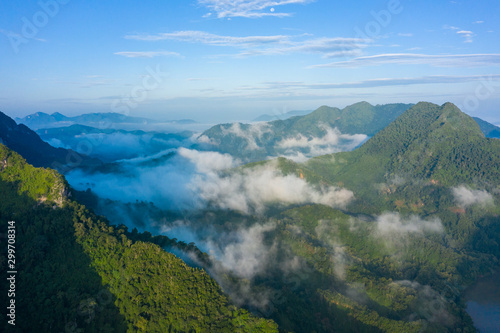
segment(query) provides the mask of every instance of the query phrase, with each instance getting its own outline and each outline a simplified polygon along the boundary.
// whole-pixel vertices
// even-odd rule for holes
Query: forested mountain
[[[488,122],[476,117],[472,118],[477,122],[485,136],[491,138],[500,138],[500,127],[494,125]]]
[[[181,228],[196,236],[195,244],[115,226],[68,198],[70,192],[64,178],[51,170],[32,168],[14,153],[2,146],[0,192],[8,198],[0,203],[0,219],[16,221],[20,257],[23,261],[23,272],[35,273],[18,275],[18,287],[28,291],[19,297],[19,313],[34,313],[34,322],[45,331],[83,328],[87,331],[239,332],[314,332],[475,332],[472,321],[465,309],[463,290],[480,276],[499,268],[500,250],[500,140],[485,137],[477,123],[452,104],[417,103],[354,151],[323,155],[301,164],[285,158],[247,164],[240,167],[196,174],[196,183],[206,183],[208,205],[188,213],[164,211],[148,202],[127,203],[117,216],[132,214],[148,228],[147,221],[154,221],[151,227],[166,230]],[[313,118],[293,122],[297,127],[314,129],[314,125],[347,111],[344,131],[352,127],[358,114],[368,106],[361,102],[344,111],[319,108]],[[161,248],[173,250],[200,268],[193,268]],[[90,191],[73,196],[97,202]],[[201,252],[195,245],[212,245],[216,251]],[[222,290],[246,310],[232,305]],[[42,305],[25,300],[48,300]],[[215,160],[215,153],[203,157]]]
[[[331,156],[322,156],[309,161],[306,166],[323,177],[332,181],[339,181],[363,194],[381,198],[374,186],[366,186],[366,184],[375,184],[406,183],[408,190],[413,187],[408,185],[417,180],[448,187],[468,184],[474,187],[493,189],[500,184],[500,140],[485,138],[478,125],[472,118],[460,111],[457,107],[450,103],[439,106],[428,103],[420,103],[413,107],[355,151]]]
[[[53,170],[34,168],[16,153],[0,143],[0,192],[2,196],[0,207],[1,233],[7,235],[7,226],[15,226],[15,267],[18,271],[15,282],[15,296],[7,296],[7,291],[1,294],[0,298],[5,310],[11,299],[15,299],[15,327],[3,320],[1,331],[6,332],[264,332],[277,332],[277,326],[271,321],[257,318],[246,311],[231,305],[219,286],[204,270],[189,267],[178,258],[149,241],[152,236],[135,232],[129,233],[124,226],[111,226],[108,221],[95,215],[84,207],[68,198],[70,191],[64,178]],[[2,251],[0,266],[3,272],[8,271],[6,252]],[[162,242],[183,248],[182,244],[164,237]],[[5,277],[0,283],[2,290],[9,290]],[[7,249],[6,238],[1,240],[2,248]]]
[[[336,329],[340,331],[427,332],[474,332],[470,317],[466,313],[461,291],[479,276],[498,268],[500,256],[500,195],[500,144],[498,140],[485,138],[476,122],[449,103],[440,106],[428,103],[418,103],[355,151],[322,156],[301,164],[281,158],[277,160],[277,170],[287,177],[303,177],[320,188],[338,186],[353,192],[354,198],[342,211],[322,205],[305,205],[289,209],[270,206],[265,221],[275,223],[274,237],[284,249],[308,263],[292,275],[296,278],[280,282],[294,285],[290,291],[280,293],[272,317],[281,326],[290,330],[328,332]],[[284,310],[297,314],[292,317],[311,318],[315,312],[319,321],[308,321],[312,326],[302,326],[302,321],[281,316]],[[258,162],[235,171],[245,173],[247,169],[269,168],[274,162]],[[259,286],[271,286],[279,282],[260,279]],[[306,296],[296,299],[292,293],[299,292]]]
[[[75,151],[61,148],[55,148],[45,142],[33,131],[23,124],[17,125],[13,119],[0,112],[0,143],[2,143],[11,149],[21,154],[31,164],[38,167],[47,167],[56,168],[62,171],[77,166],[97,166],[103,163],[97,159],[91,158],[79,154]]]
[[[411,104],[391,104],[374,106],[366,102],[360,102],[342,109],[324,106],[305,116],[298,116],[283,120],[277,120],[265,123],[249,124],[234,123],[217,125],[207,130],[199,137],[199,141],[209,144],[209,148],[238,157],[246,161],[256,161],[265,159],[271,156],[285,156],[300,153],[308,155],[320,155],[313,152],[314,148],[320,152],[327,148],[337,151],[351,150],[363,141],[360,135],[371,136],[382,129],[395,119],[411,106]]]

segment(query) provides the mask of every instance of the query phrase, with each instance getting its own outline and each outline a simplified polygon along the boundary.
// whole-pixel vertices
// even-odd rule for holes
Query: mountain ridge
[[[22,155],[30,164],[39,167],[49,167],[56,168],[62,171],[77,165],[86,166],[95,166],[103,164],[98,159],[86,157],[72,150],[61,148],[55,148],[42,140],[39,135],[23,124],[18,124],[11,118],[0,111],[0,141],[8,147]]]
[[[324,146],[331,145],[334,137],[341,145],[343,140],[361,140],[356,135],[363,135],[370,136],[384,128],[399,115],[413,105],[400,103],[374,106],[366,102],[360,102],[347,107],[341,110],[335,107],[323,106],[304,116],[297,116],[283,120],[276,120],[265,123],[248,124],[236,123],[220,124],[212,127],[201,134],[198,140],[208,145],[208,149],[230,154],[248,162],[262,160],[274,156],[281,156],[289,154],[291,149],[293,154],[297,153],[308,154],[311,145],[315,140]],[[294,151],[293,144],[298,145]]]
[[[16,123],[24,124],[34,130],[39,130],[44,128],[63,127],[77,124],[95,127],[98,126],[102,128],[111,128],[113,124],[151,124],[168,123],[182,125],[196,124],[197,122],[191,119],[183,119],[168,121],[165,122],[157,120],[141,117],[134,117],[115,112],[82,114],[77,116],[69,117],[57,112],[50,114],[42,112],[37,112],[21,118],[15,118]]]

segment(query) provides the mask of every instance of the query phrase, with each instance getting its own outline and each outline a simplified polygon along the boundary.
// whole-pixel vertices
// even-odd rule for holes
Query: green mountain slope
[[[307,167],[328,180],[335,182],[341,181],[348,187],[355,189],[359,193],[377,195],[374,184],[385,184],[396,181],[404,182],[418,179],[448,187],[463,184],[475,184],[479,186],[491,188],[500,184],[500,140],[485,138],[478,125],[472,118],[463,113],[450,102],[441,106],[428,103],[419,103],[413,107],[355,151],[312,159],[307,163]]]
[[[302,205],[286,209],[273,207],[264,219],[277,225],[274,237],[282,247],[308,264],[291,279],[280,282],[293,288],[279,294],[276,311],[272,317],[280,326],[291,330],[303,327],[301,322],[280,316],[281,310],[300,314],[300,318],[312,318],[311,311],[318,316],[307,329],[320,332],[357,330],[379,332],[474,332],[471,318],[467,315],[461,292],[478,277],[498,269],[500,254],[500,146],[498,140],[485,138],[476,122],[450,103],[440,106],[428,103],[418,103],[356,150],[318,157],[302,164],[280,158],[276,164],[283,174],[303,177],[318,187],[332,185],[344,187],[354,192],[355,199],[343,211],[320,205]],[[272,286],[280,283],[264,279],[263,285]],[[244,167],[251,168],[270,162],[258,162]],[[296,299],[293,293],[300,293],[304,297]]]
[[[7,234],[7,225],[15,225],[16,294],[15,299],[16,308],[15,327],[3,321],[1,330],[5,332],[81,332],[277,332],[277,327],[273,322],[257,318],[245,311],[232,306],[215,281],[203,270],[191,268],[178,258],[149,242],[139,241],[149,236],[128,232],[124,226],[113,227],[106,221],[90,212],[83,206],[68,199],[68,188],[64,178],[51,169],[36,169],[28,164],[19,155],[0,144],[0,191],[2,198],[0,202],[0,233]],[[7,262],[6,252],[2,251],[0,269],[7,272]],[[0,302],[6,308],[9,301],[6,291],[1,293]],[[3,291],[8,290],[7,279],[2,279],[0,287]],[[2,248],[7,249],[6,241],[2,239]]]
[[[326,106],[322,106],[313,112],[304,116],[298,116],[283,120],[277,120],[266,123],[250,124],[244,124],[238,123],[217,125],[204,132],[200,137],[200,141],[210,143],[210,149],[230,154],[248,161],[256,161],[265,159],[269,156],[285,155],[298,152],[307,154],[311,153],[311,146],[317,143],[313,139],[322,139],[322,145],[337,144],[340,150],[350,150],[354,148],[342,141],[349,141],[353,137],[346,136],[342,137],[341,134],[353,135],[360,134],[371,136],[381,130],[411,106],[410,104],[398,104],[378,105],[374,106],[366,102],[361,102],[347,107],[342,110]],[[328,129],[334,128],[340,131],[329,135]],[[336,143],[332,141],[340,140]]]

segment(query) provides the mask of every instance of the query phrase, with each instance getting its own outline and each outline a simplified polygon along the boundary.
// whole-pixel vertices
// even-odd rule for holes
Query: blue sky
[[[112,1],[43,0],[37,1],[4,1],[0,3],[0,110],[12,116],[22,116],[39,111],[72,115],[90,112],[122,112],[130,115],[166,119],[192,118],[199,121],[210,122],[251,119],[263,113],[277,115],[292,110],[312,110],[324,104],[340,107],[364,100],[374,104],[427,101],[436,103],[453,102],[470,114],[500,125],[500,1],[363,0],[350,2],[327,0],[228,1],[224,0]]]

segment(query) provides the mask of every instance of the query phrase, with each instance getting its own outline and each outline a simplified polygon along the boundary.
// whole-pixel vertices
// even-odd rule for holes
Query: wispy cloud
[[[447,55],[408,54],[380,54],[378,55],[360,57],[347,61],[343,61],[311,66],[311,68],[335,68],[358,67],[373,66],[390,64],[407,65],[428,65],[438,67],[467,67],[490,66],[498,66],[500,63],[500,54],[469,54]]]
[[[464,38],[465,38],[465,43],[472,43],[473,41],[473,39],[472,39],[475,35],[472,31],[460,30],[461,31],[457,31],[457,35],[458,34]]]
[[[439,75],[431,76],[400,78],[381,78],[350,82],[312,84],[308,84],[301,82],[265,82],[264,84],[267,90],[272,89],[289,89],[293,88],[302,89],[331,89],[354,88],[364,88],[390,86],[398,86],[422,84],[441,84],[445,83],[449,84],[454,83],[461,83],[500,79],[500,74],[486,76],[482,75],[458,76]]]
[[[169,33],[147,34],[128,35],[124,38],[128,39],[147,41],[176,40],[195,43],[199,43],[211,45],[228,46],[242,46],[272,43],[285,43],[289,41],[290,37],[285,35],[261,36],[249,36],[245,37],[223,36],[201,31],[194,31],[189,30],[185,31],[180,31]]]
[[[471,31],[465,30],[464,30],[458,27],[446,25],[443,28],[447,30],[451,30],[456,32],[456,34],[457,34],[465,39],[464,42],[467,43],[472,43],[473,41],[473,37],[477,36]],[[474,23],[482,22],[483,21],[478,21]]]
[[[293,15],[288,12],[279,12],[274,8],[277,7],[293,4],[305,4],[315,1],[313,0],[283,0],[279,1],[257,0],[235,0],[231,1],[225,0],[198,0],[198,4],[199,4],[208,8],[213,11],[204,16],[207,17],[211,16],[212,12],[216,13],[218,18],[244,17],[247,18],[259,18],[268,16],[279,17],[285,17]]]
[[[169,56],[182,57],[179,53],[175,52],[165,51],[145,51],[133,52],[126,51],[122,52],[118,52],[114,53],[114,54],[131,58],[151,58],[161,56]]]
[[[413,37],[413,34],[411,33],[398,33],[398,36],[403,37]]]
[[[359,56],[362,49],[368,46],[372,40],[357,38],[329,37],[323,37],[315,38],[308,34],[294,35],[246,36],[242,37],[234,36],[224,36],[201,31],[176,31],[178,32],[151,34],[138,34],[124,36],[127,39],[146,41],[151,41],[174,40],[193,43],[199,43],[208,45],[234,47],[244,50],[234,55],[239,56],[278,55],[297,53],[316,53],[321,54],[325,57],[337,57],[344,56],[346,57]]]

